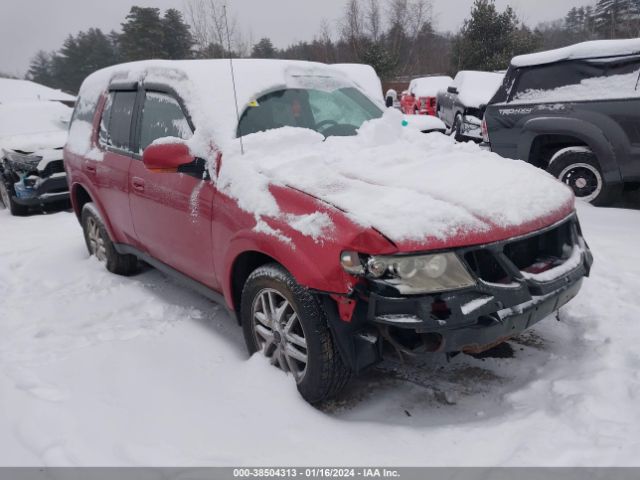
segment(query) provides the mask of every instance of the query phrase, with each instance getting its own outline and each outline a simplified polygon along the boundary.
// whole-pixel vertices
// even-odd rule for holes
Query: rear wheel
[[[138,265],[137,259],[134,255],[124,254],[119,254],[110,238],[102,220],[97,212],[93,203],[88,203],[83,206],[81,220],[86,244],[90,255],[95,256],[100,262],[104,263],[107,269],[113,273],[127,276],[136,273]]]
[[[317,403],[335,396],[348,381],[350,374],[335,346],[323,311],[314,295],[297,283],[290,273],[277,264],[267,264],[257,269],[249,276],[242,292],[241,311],[243,331],[248,349],[251,354],[258,352],[267,357],[271,364],[291,374],[301,395],[310,403]]]
[[[578,150],[568,150],[553,158],[551,163],[547,170],[559,180],[569,186],[577,197],[587,202],[600,206],[610,205],[620,199],[623,188],[623,184],[610,185],[605,181],[596,157],[590,150],[582,149]]]

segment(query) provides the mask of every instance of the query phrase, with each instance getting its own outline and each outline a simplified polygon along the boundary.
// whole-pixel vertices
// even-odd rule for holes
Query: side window
[[[105,105],[100,123],[99,140],[101,144],[124,150],[131,151],[129,139],[133,113],[136,95],[136,91],[111,91]]]
[[[103,145],[110,145],[111,140],[109,134],[109,124],[111,112],[111,108],[115,94],[114,92],[110,92],[108,96],[103,109],[99,127],[99,142]]]
[[[157,139],[165,137],[177,137],[185,140],[191,138],[193,133],[185,115],[176,99],[169,95],[163,93],[151,92],[146,92],[142,115],[140,138],[140,152]]]

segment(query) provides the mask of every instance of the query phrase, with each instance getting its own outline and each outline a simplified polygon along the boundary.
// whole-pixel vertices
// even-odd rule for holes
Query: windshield
[[[382,117],[382,110],[357,89],[352,87],[346,87],[330,91],[313,89],[294,88],[281,90],[269,93],[259,98],[247,107],[240,120],[237,133],[238,137],[262,131],[288,126],[312,129],[326,136],[351,136],[356,134],[358,128],[366,121]]]

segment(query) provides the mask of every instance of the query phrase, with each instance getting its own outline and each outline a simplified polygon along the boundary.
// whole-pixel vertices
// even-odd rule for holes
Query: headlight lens
[[[409,294],[432,293],[469,287],[476,283],[456,254],[451,252],[437,254],[406,256],[372,256],[364,263],[359,263],[363,273],[353,273],[357,275],[364,275],[380,280],[393,286],[402,294]],[[343,267],[350,273],[346,266],[342,260]],[[356,254],[356,258],[360,259],[360,256]]]

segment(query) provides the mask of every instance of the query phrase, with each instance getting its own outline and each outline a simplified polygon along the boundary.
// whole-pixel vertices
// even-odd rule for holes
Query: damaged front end
[[[35,152],[27,152],[12,150],[4,150],[2,160],[0,164],[0,178],[5,184],[13,202],[24,207],[40,206],[51,203],[69,201],[69,190],[62,157],[62,148],[57,149],[48,149]]]
[[[453,353],[480,353],[514,337],[555,312],[578,294],[584,277],[588,276],[594,258],[582,236],[577,216],[574,214],[559,223],[528,235],[494,243],[420,255],[402,255],[386,257],[360,256],[360,264],[353,258],[343,258],[343,265],[355,274],[358,270],[362,279],[351,296],[338,298],[330,322],[343,356],[356,372],[381,360],[388,345],[402,358],[434,352]]]

